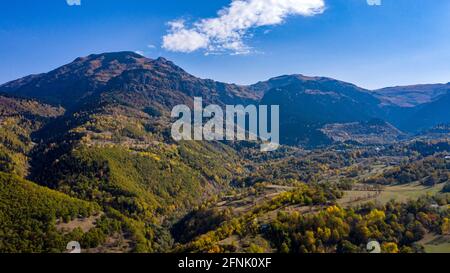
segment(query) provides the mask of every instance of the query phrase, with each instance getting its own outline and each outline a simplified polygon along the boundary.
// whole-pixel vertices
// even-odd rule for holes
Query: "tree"
[[[385,253],[399,253],[398,245],[396,243],[392,242],[387,242],[389,243],[383,243],[382,246],[382,252]]]
[[[358,247],[354,245],[350,242],[346,240],[344,240],[339,243],[337,247],[337,252],[340,253],[358,253],[359,251]]]
[[[431,187],[436,185],[438,180],[435,174],[430,175],[424,182],[424,185],[427,186]]]
[[[287,246],[286,242],[283,242],[280,249],[280,252],[286,254],[290,252],[288,245]]]
[[[450,181],[448,182],[447,182],[442,190],[442,192],[446,193],[450,193]]]
[[[369,238],[370,234],[370,230],[368,228],[365,223],[360,223],[362,224],[358,224],[355,228],[353,236],[357,242],[362,243],[367,242]]]
[[[449,218],[444,218],[443,221],[443,223],[441,227],[441,231],[443,235],[450,235],[450,222]]]

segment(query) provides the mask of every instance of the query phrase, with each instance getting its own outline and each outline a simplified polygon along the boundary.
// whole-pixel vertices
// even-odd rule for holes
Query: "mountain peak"
[[[120,93],[121,100],[129,99],[133,105],[142,104],[146,102],[155,102],[166,105],[188,103],[190,97],[201,96],[210,102],[218,103],[252,101],[258,98],[246,88],[198,78],[188,73],[172,62],[162,57],[155,59],[150,59],[131,51],[123,51],[88,55],[84,57],[79,57],[72,62],[47,73],[41,74],[20,79],[0,86],[0,92],[38,99],[49,104],[61,105],[67,108],[76,107],[79,102],[110,92]],[[141,99],[129,95],[132,93],[141,95]]]
[[[283,88],[294,85],[303,89],[308,90],[313,90],[317,89],[340,93],[345,93],[349,90],[356,91],[360,93],[368,93],[368,90],[362,88],[350,83],[342,81],[337,80],[332,78],[315,76],[308,76],[301,74],[292,74],[288,75],[284,75],[272,78],[266,81],[259,82],[249,87],[259,95],[263,95],[270,90],[273,89]]]
[[[108,83],[112,79],[127,71],[139,69],[149,70],[155,67],[152,60],[130,51],[124,51],[122,52],[115,52],[95,54],[77,58],[72,62],[55,69],[47,73],[27,77],[10,82],[0,86],[0,90],[9,93],[15,94],[26,97],[39,97],[45,102],[57,104],[70,105],[75,103],[87,95],[97,90]]]
[[[163,57],[159,57],[151,62],[153,62],[155,64],[163,66],[171,67],[177,70],[182,70],[181,68],[171,61]]]
[[[415,107],[419,105],[428,103],[432,102],[449,93],[450,91],[450,84],[419,84],[415,85],[399,86],[385,88],[373,91],[375,95],[381,99],[385,105],[393,105],[410,108]]]
[[[108,52],[96,54],[91,54],[86,57],[89,59],[96,59],[100,58],[115,59],[120,59],[135,58],[139,59],[141,58],[145,58],[145,57],[135,52],[129,51],[120,51],[118,52]]]
[[[134,52],[128,51],[123,51],[121,52],[111,52],[95,54],[91,54],[87,56],[81,57],[76,58],[73,62],[74,63],[81,63],[104,60],[108,61],[112,61],[114,60],[122,63],[123,62],[128,62],[131,60],[145,59],[145,57],[138,54]]]
[[[158,62],[165,63],[172,63],[172,62],[163,57],[159,57],[154,61]]]

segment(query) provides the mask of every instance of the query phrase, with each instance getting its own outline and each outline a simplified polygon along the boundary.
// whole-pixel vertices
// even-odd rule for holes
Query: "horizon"
[[[381,1],[357,0],[303,0],[274,2],[257,0],[220,0],[212,2],[174,0],[143,2],[139,1],[67,0],[31,2],[21,0],[4,4],[0,14],[0,55],[0,83],[5,83],[31,74],[44,73],[65,64],[78,57],[103,52],[132,51],[150,58],[161,56],[170,60],[197,77],[241,85],[247,85],[282,75],[297,74],[328,77],[351,83],[369,90],[395,86],[446,83],[450,82],[450,53],[447,49],[450,44],[450,31],[446,26],[450,24],[450,19],[446,15],[450,9],[450,2],[443,0],[430,1],[386,0]],[[240,19],[239,12],[246,15]]]
[[[289,74],[275,75],[268,78],[259,80],[255,82],[247,84],[243,84],[232,82],[223,82],[222,83],[238,85],[239,86],[251,86],[263,82],[268,81],[275,78],[289,76],[302,76],[314,78],[327,78],[348,83],[353,84],[368,91],[376,91],[388,88],[401,87],[412,86],[435,85],[445,85],[450,84],[450,80],[449,82],[413,83],[405,85],[399,85],[385,86],[380,88],[374,89],[369,89],[352,82],[348,82],[344,80],[330,77],[325,75],[308,75],[301,73],[295,73],[293,74]],[[92,53],[88,55],[82,56],[77,57],[71,61],[60,65],[53,68],[47,71],[39,73],[25,75],[21,77],[5,82],[0,82],[0,86],[26,77],[35,75],[44,74],[48,73],[52,71],[60,68],[73,62],[79,58],[84,58],[93,55],[99,55],[115,53],[132,53],[137,54],[145,58],[152,60],[156,60],[162,58],[172,62],[177,66],[179,65],[176,63],[164,56],[160,56],[153,58],[143,55],[137,52],[126,50],[125,51],[107,52],[96,53]],[[212,80],[217,82],[221,82],[221,81],[211,78],[203,78],[200,76],[191,73],[183,68],[184,67],[178,66],[189,74],[198,78],[208,80]]]

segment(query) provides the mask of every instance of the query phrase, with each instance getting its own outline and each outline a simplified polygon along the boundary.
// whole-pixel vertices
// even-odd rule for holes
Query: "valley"
[[[450,143],[448,127],[450,116],[445,114],[446,97],[438,89],[439,96],[409,102],[408,107],[395,106],[392,102],[355,85],[328,78],[295,75],[279,77],[250,86],[241,86],[196,78],[166,59],[151,60],[130,51],[86,56],[48,73],[30,76],[0,86],[0,201],[0,252],[65,252],[65,242],[79,241],[85,252],[182,252],[274,252],[287,253],[364,252],[368,239],[380,240],[384,252],[409,252],[448,251],[450,184]],[[280,105],[281,148],[271,152],[261,152],[259,141],[174,141],[170,133],[172,108],[180,103],[191,106],[196,95],[211,104],[251,104]],[[402,124],[421,111],[440,116],[433,121],[427,121],[407,130]],[[412,102],[423,103],[416,109]]]

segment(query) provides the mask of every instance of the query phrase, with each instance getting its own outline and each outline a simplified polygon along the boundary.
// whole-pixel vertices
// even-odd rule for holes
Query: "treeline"
[[[432,140],[434,141],[416,141],[407,146],[408,149],[420,153],[421,156],[425,157],[433,155],[437,153],[447,152],[448,154],[450,151],[450,141],[436,140]]]
[[[381,244],[383,252],[392,253],[403,252],[407,253],[420,252],[424,250],[417,244],[427,233],[446,234],[450,231],[448,223],[450,215],[448,209],[435,208],[431,205],[437,201],[429,197],[403,204],[391,202],[383,206],[376,206],[372,204],[367,204],[355,209],[344,209],[337,206],[332,206],[327,209],[316,214],[284,213],[279,213],[276,221],[270,223],[269,227],[263,230],[266,238],[272,242],[278,252],[287,253],[306,253],[329,252],[350,253],[365,252],[367,243],[372,240],[376,240]],[[450,200],[445,199],[446,206]]]
[[[65,141],[55,145],[43,146],[34,152],[32,164],[33,168],[32,177],[38,183],[77,198],[98,203],[105,209],[112,208],[131,223],[131,237],[134,243],[133,251],[144,252],[170,251],[173,240],[167,227],[173,221],[183,216],[191,209],[201,203],[202,198],[210,196],[227,187],[234,174],[239,171],[236,157],[222,144],[205,144],[198,142],[183,143],[176,145],[161,144],[141,149],[131,149],[121,145],[101,147],[71,144]],[[225,160],[221,159],[223,154],[228,156]]]
[[[415,182],[419,182],[427,186],[433,186],[437,184],[448,182],[450,179],[450,160],[445,159],[443,155],[438,155],[434,156],[431,156],[415,162],[403,164],[397,167],[395,167],[386,171],[382,174],[365,180],[366,183],[383,185],[404,184]]]
[[[261,204],[257,205],[249,211],[241,215],[236,215],[228,219],[221,217],[220,220],[226,220],[217,227],[217,219],[215,216],[213,222],[208,223],[202,221],[203,227],[191,225],[184,231],[188,234],[201,234],[204,229],[210,230],[207,233],[200,235],[191,241],[185,244],[180,244],[175,247],[175,252],[210,252],[214,253],[221,252],[236,252],[236,247],[229,244],[220,244],[219,242],[229,237],[234,235],[242,238],[251,235],[256,235],[261,234],[262,227],[267,226],[260,222],[258,218],[265,217],[267,213],[272,212],[287,206],[296,205],[300,207],[315,206],[326,206],[335,203],[337,199],[342,196],[342,192],[329,185],[309,185],[303,184],[291,191],[282,193],[268,201]],[[251,244],[248,251],[252,253],[258,246]],[[206,212],[201,212],[197,216],[203,216]],[[228,216],[228,212],[221,212]],[[191,223],[196,221],[190,219]],[[196,220],[197,222],[202,220]]]
[[[16,174],[20,176],[25,176],[27,172],[27,155],[32,147],[32,142],[30,136],[31,131],[35,129],[39,126],[39,122],[27,120],[19,116],[15,116],[3,118],[0,115],[0,171]]]
[[[220,143],[186,142],[176,144],[166,139],[169,125],[162,119],[156,119],[139,110],[116,104],[104,105],[93,103],[87,104],[78,112],[65,115],[44,125],[22,124],[21,120],[10,117],[0,117],[0,171],[17,174],[22,177],[27,177],[38,184],[81,200],[96,203],[107,213],[103,216],[108,220],[122,221],[120,233],[126,234],[132,242],[132,251],[145,252],[165,252],[171,249],[173,240],[168,228],[172,222],[186,214],[203,200],[228,187],[234,176],[244,172],[239,163],[240,159],[232,148]],[[103,243],[112,231],[106,230],[101,231],[96,227],[90,233],[94,239],[85,239],[76,237],[90,246]]]
[[[261,182],[285,181],[294,180],[303,181],[307,183],[314,183],[320,181],[326,173],[336,172],[345,167],[351,166],[355,161],[358,155],[356,152],[341,152],[317,150],[309,154],[301,156],[293,155],[287,156],[283,158],[268,160],[257,165],[250,165],[251,173],[247,176],[243,176],[236,179],[233,183],[234,186],[241,187],[249,187]]]
[[[0,173],[0,252],[32,252],[36,253],[45,252],[62,252],[71,238],[56,229],[56,222],[61,221],[68,222],[79,217],[84,218],[100,212],[100,207],[94,203],[91,203],[72,198],[66,195],[37,185],[13,175]]]
[[[203,220],[197,219],[202,222],[202,227],[191,225],[184,225],[190,235],[193,230],[200,233],[212,215],[211,230],[187,243],[176,248],[177,252],[228,252],[233,253],[237,251],[248,252],[311,253],[354,253],[367,252],[367,243],[373,240],[378,241],[384,253],[415,253],[425,251],[418,243],[427,233],[440,234],[450,234],[450,212],[447,207],[450,202],[450,195],[441,195],[434,197],[424,197],[416,201],[410,201],[403,204],[392,201],[385,205],[365,204],[355,208],[344,208],[331,204],[320,197],[327,194],[312,188],[304,188],[282,194],[248,212],[241,216],[228,219],[220,217],[217,211],[212,214],[199,213],[199,217],[207,216]],[[286,204],[296,204],[298,208],[311,206],[305,210],[283,210]],[[266,218],[272,212],[278,212],[275,219],[260,220]],[[237,245],[239,241],[251,241],[243,248]],[[217,227],[217,219],[225,221]],[[196,223],[190,218],[191,223]],[[263,242],[258,243],[264,238]]]

